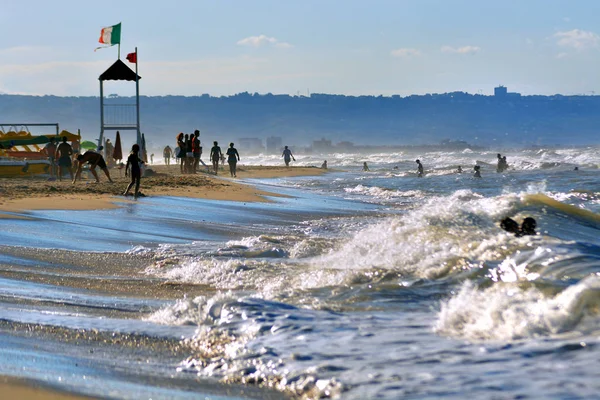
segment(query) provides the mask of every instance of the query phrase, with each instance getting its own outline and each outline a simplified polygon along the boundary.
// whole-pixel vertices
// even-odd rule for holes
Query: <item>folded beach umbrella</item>
[[[97,146],[96,143],[95,143],[91,141],[84,141],[80,143],[80,148],[87,150],[96,150]]]
[[[149,162],[147,160],[146,146],[146,142],[144,133],[143,132],[141,136],[142,140],[141,148],[142,154],[142,158],[145,163]]]
[[[114,148],[113,152],[112,157],[115,160],[122,160],[123,158],[121,140],[119,131],[117,131],[116,136]]]

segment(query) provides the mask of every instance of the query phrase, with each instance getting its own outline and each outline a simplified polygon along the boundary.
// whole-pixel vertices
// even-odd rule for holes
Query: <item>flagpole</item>
[[[137,141],[138,145],[142,146],[140,127],[140,118],[139,95],[139,88],[138,65],[138,52],[137,47],[135,47],[136,63],[135,62],[136,68],[136,72],[135,70],[136,78],[136,105],[137,127]]]
[[[118,44],[118,58],[120,61],[120,41]]]

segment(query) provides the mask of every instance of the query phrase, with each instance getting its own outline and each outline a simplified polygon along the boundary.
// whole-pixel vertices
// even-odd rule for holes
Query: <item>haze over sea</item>
[[[253,185],[290,196],[272,198],[272,203],[240,203],[169,197],[146,198],[118,209],[95,211],[36,211],[24,213],[29,219],[0,219],[0,264],[5,277],[0,280],[1,351],[0,374],[38,379],[70,391],[116,398],[197,398],[199,392],[211,398],[239,398],[238,384],[246,388],[244,396],[256,398],[277,397],[281,393],[302,398],[385,399],[412,398],[595,398],[598,390],[600,271],[598,147],[516,150],[506,153],[510,169],[501,174],[495,171],[496,152],[435,152],[423,154],[329,154],[327,158],[331,171],[323,176],[254,180]],[[48,282],[75,279],[82,265],[90,261],[128,270],[157,288],[180,284],[202,289],[202,296],[153,301],[146,296],[111,296],[95,291],[28,282],[28,277],[47,276]],[[499,229],[499,221],[507,215],[519,221],[529,215],[538,221],[538,235],[517,237]],[[246,164],[279,165],[279,156],[243,157]],[[297,165],[318,165],[323,160],[297,154]],[[115,276],[98,274],[87,278],[115,285]],[[424,162],[426,177],[416,178],[415,157]],[[474,164],[482,166],[482,180],[471,177]],[[365,160],[371,171],[361,171]],[[459,164],[466,172],[454,173]]]

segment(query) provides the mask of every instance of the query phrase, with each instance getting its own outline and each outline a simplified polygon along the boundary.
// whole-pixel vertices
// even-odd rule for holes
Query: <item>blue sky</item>
[[[418,0],[362,1],[348,0],[212,1],[198,0],[144,1],[130,0],[94,2],[83,0],[0,0],[0,93],[45,94],[64,96],[97,96],[99,92],[98,76],[117,59],[117,47],[95,51],[102,27],[122,22],[121,58],[138,46],[139,54],[140,91],[145,95],[227,95],[245,91],[280,94],[335,93],[353,95],[403,95],[460,91],[489,94],[498,83],[525,94],[600,94],[600,0],[565,1],[559,0]],[[108,93],[132,94],[132,85],[108,82],[105,88]]]

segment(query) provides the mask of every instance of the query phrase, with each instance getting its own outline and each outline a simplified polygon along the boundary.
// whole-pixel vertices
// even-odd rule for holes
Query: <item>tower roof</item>
[[[99,76],[99,80],[103,81],[110,80],[115,80],[136,81],[136,73],[132,70],[124,63],[119,59],[103,73]],[[137,75],[138,80],[142,78],[138,75]]]

